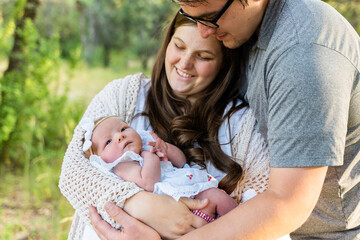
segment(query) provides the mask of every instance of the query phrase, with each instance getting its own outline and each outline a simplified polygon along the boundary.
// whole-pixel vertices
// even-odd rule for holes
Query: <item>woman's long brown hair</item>
[[[239,86],[243,67],[240,65],[245,62],[245,59],[241,59],[243,55],[242,49],[230,50],[222,46],[223,60],[221,68],[214,81],[205,89],[200,93],[195,103],[191,104],[189,100],[176,95],[172,90],[168,82],[165,70],[165,55],[167,47],[174,33],[179,26],[185,25],[194,25],[196,28],[196,23],[179,14],[177,14],[168,27],[162,46],[159,52],[152,70],[151,81],[151,85],[147,97],[145,114],[149,117],[150,123],[155,133],[164,140],[177,146],[183,151],[187,158],[187,162],[192,165],[197,164],[206,168],[206,161],[210,160],[215,167],[227,174],[218,185],[223,189],[230,194],[235,188],[242,175],[242,167],[221,150],[220,144],[218,138],[219,129],[222,123],[228,119],[232,114],[246,105],[245,103],[236,107],[236,102],[239,97]],[[232,106],[228,112],[224,114],[225,109],[232,101]]]

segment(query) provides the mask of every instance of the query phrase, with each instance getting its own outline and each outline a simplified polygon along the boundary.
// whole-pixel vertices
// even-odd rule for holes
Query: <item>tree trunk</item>
[[[34,20],[36,16],[37,9],[40,4],[40,0],[27,0],[22,11],[21,10],[19,16],[16,16],[16,26],[14,36],[14,43],[11,51],[9,57],[9,62],[8,67],[4,73],[4,80],[9,75],[16,72],[21,73],[22,67],[26,63],[23,59],[25,44],[25,40],[22,34],[25,27],[25,22],[27,19]],[[10,165],[9,153],[12,137],[13,139],[14,130],[16,130],[20,119],[16,119],[16,123],[14,129],[10,134],[6,141],[1,144],[2,148],[0,150],[0,160]],[[10,95],[9,98],[7,92],[2,88],[5,86],[14,86],[17,84],[13,82],[3,82],[3,86],[0,90],[1,90],[1,100],[0,109],[7,105],[11,104],[12,100]],[[2,116],[3,112],[0,112],[0,117],[3,118],[6,116]],[[4,126],[0,121],[0,129]],[[19,79],[18,77],[13,79]],[[21,86],[25,86],[22,83]],[[22,88],[20,92],[23,92]]]
[[[36,16],[36,11],[40,3],[40,0],[28,0],[25,4],[22,16],[18,17],[16,21],[16,25],[14,39],[14,44],[11,52],[9,58],[9,64],[7,69],[4,74],[5,75],[10,72],[12,71],[16,71],[21,67],[22,59],[23,47],[25,42],[23,37],[20,33],[24,30],[25,24],[26,19],[34,20]]]
[[[106,68],[110,66],[110,58],[111,48],[107,45],[105,43],[103,47],[104,51],[104,60],[103,64],[105,68]]]

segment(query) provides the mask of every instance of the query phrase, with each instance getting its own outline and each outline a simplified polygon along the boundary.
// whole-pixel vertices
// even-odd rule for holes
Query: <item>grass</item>
[[[66,143],[62,149],[47,149],[44,155],[30,160],[30,166],[26,166],[22,169],[11,169],[5,165],[0,165],[0,174],[1,178],[0,191],[0,239],[5,240],[28,239],[37,240],[44,239],[61,240],[66,239],[71,225],[74,209],[61,194],[58,188],[58,184],[62,161],[66,148]],[[66,63],[62,63],[60,71],[60,85],[53,88],[63,88],[63,86],[68,86],[68,105],[80,103],[85,106],[79,109],[81,115],[85,108],[92,98],[108,83],[114,79],[126,77],[126,75],[135,73],[141,71],[137,65],[132,63],[132,67],[121,70],[115,68],[89,67],[83,64],[79,64],[75,69],[70,69]],[[65,131],[67,141],[70,140],[73,129],[69,129]],[[5,61],[0,61],[0,74],[5,69],[7,65]],[[76,116],[77,113],[71,113],[70,116]],[[150,72],[145,72],[148,76]],[[64,89],[59,89],[60,92]]]
[[[21,170],[14,171],[3,166],[0,172],[2,177],[2,182],[0,188],[0,239],[6,240],[21,239],[67,239],[67,235],[70,227],[72,216],[74,211],[72,207],[62,195],[57,187],[58,179],[60,172],[63,152],[55,155],[51,154],[54,159],[45,158],[43,162],[33,161],[28,172]],[[55,164],[46,164],[49,162],[55,162]]]

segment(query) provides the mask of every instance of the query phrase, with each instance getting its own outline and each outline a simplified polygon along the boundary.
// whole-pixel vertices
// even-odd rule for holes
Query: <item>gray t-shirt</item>
[[[330,6],[319,0],[270,0],[256,41],[250,51],[247,73],[244,89],[247,87],[245,98],[254,112],[260,126],[260,130],[269,142],[271,167],[292,167],[329,166],[321,196],[312,214],[305,224],[291,235],[293,239],[313,239],[317,238],[338,239],[360,239],[360,80],[360,38],[348,22]]]

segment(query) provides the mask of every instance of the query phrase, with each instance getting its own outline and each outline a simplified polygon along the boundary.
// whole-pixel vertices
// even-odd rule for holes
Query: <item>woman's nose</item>
[[[184,53],[181,58],[180,63],[180,67],[183,69],[190,69],[192,65],[192,58],[190,53]]]

